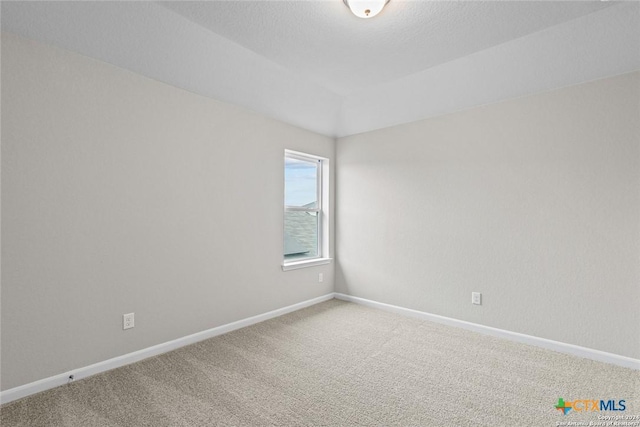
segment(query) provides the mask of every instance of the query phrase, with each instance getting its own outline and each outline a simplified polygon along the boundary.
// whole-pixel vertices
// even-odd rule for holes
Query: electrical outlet
[[[123,330],[129,329],[134,327],[135,326],[134,321],[134,313],[130,313],[128,314],[124,314],[123,317]]]
[[[472,292],[472,304],[481,305],[481,296],[482,294],[478,292]]]
[[[318,282],[323,282],[323,273],[319,273],[318,278]]]

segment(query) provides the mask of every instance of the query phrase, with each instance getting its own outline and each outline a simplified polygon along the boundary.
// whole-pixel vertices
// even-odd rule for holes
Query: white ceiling
[[[342,96],[408,75],[603,8],[611,4],[603,2],[429,2],[392,1],[377,19],[361,19],[351,15],[341,1],[293,2],[270,1],[266,2],[175,2],[160,3],[198,24],[255,52],[301,75]]]
[[[342,136],[381,128],[537,92],[640,69],[640,4],[636,2],[567,1],[414,1],[392,0],[378,17],[365,20],[354,17],[340,0],[258,1],[237,1],[173,2],[2,2],[2,29],[72,50],[196,93],[237,104],[286,122],[331,136]]]

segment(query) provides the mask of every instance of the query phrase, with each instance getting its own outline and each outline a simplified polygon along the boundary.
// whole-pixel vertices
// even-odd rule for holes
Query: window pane
[[[317,199],[318,173],[319,164],[315,161],[308,161],[285,157],[285,205],[290,206],[314,208],[318,207]]]
[[[291,260],[309,258],[318,256],[318,214],[314,212],[308,212],[288,211],[284,213],[285,222],[284,220],[284,256],[285,260]]]

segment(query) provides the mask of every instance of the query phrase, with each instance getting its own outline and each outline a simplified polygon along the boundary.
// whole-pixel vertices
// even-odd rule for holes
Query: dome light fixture
[[[353,14],[360,18],[370,18],[375,16],[380,13],[389,0],[343,0],[344,4],[351,10]]]

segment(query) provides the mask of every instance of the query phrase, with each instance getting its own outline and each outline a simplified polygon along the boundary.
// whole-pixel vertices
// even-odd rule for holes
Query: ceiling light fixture
[[[370,18],[376,16],[384,7],[390,0],[343,0],[344,4],[351,10],[353,14],[360,18]]]

